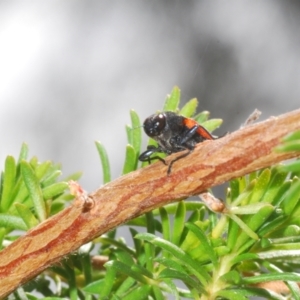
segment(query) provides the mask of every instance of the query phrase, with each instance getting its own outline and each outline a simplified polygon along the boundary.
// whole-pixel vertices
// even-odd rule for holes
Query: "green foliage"
[[[300,299],[300,291],[297,284],[300,280],[298,272],[300,265],[300,182],[298,177],[300,172],[299,159],[285,165],[277,165],[230,181],[225,196],[226,208],[223,213],[212,212],[202,202],[190,199],[162,207],[130,221],[125,225],[129,230],[132,240],[132,246],[122,238],[117,238],[115,230],[108,233],[81,247],[77,253],[69,256],[33,281],[16,291],[13,296],[19,299],[38,299],[32,291],[39,291],[47,299],[148,299],[167,299],[172,295],[174,299],[253,299],[258,296],[262,299]],[[0,237],[5,241],[13,239],[7,235],[14,229],[26,230],[60,209],[53,209],[56,202],[63,204],[65,182],[57,182],[59,167],[49,162],[39,163],[36,158],[27,161],[28,148],[23,145],[18,163],[11,157],[7,158],[2,176],[1,192]],[[131,110],[131,125],[126,127],[128,142],[126,149],[126,158],[123,168],[123,175],[139,167],[138,157],[141,151],[142,131],[138,115]],[[197,99],[192,99],[179,110],[180,91],[176,86],[164,104],[164,110],[175,111],[192,118],[197,108]],[[299,151],[300,132],[288,136],[275,151]],[[95,142],[102,163],[104,183],[111,181],[109,162],[107,154],[101,142]],[[222,121],[218,119],[209,119],[209,113],[204,111],[193,118],[211,132],[220,126]],[[286,295],[261,288],[256,284],[277,281],[284,281],[290,292]],[[50,290],[50,277],[55,284],[55,290]]]
[[[111,175],[109,161],[107,153],[103,145],[98,141],[95,142],[102,165],[103,175],[103,182],[104,184],[110,182],[111,180]]]
[[[57,177],[61,175],[60,165],[53,164],[51,161],[39,162],[35,156],[27,161],[28,151],[27,144],[23,144],[21,150],[17,163],[13,156],[8,156],[5,161],[5,168],[1,176],[0,201],[0,223],[2,235],[1,245],[14,238],[10,234],[14,229],[26,230],[31,228],[54,213],[63,208],[65,200],[70,197],[64,192],[68,190],[68,185],[66,181],[57,182]],[[78,178],[76,173],[74,178]]]

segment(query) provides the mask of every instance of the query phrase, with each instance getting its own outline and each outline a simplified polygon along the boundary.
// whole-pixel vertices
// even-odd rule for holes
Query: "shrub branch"
[[[79,192],[73,204],[29,231],[25,235],[14,242],[0,253],[0,280],[1,284],[0,297],[6,296],[22,284],[26,282],[69,253],[96,237],[144,213],[172,202],[195,195],[209,188],[254,171],[300,155],[300,153],[292,152],[284,153],[276,152],[272,149],[280,143],[282,138],[289,133],[300,129],[300,109],[247,127],[213,141],[207,141],[197,145],[195,151],[183,159],[177,161],[173,166],[171,174],[167,176],[167,166],[159,162],[121,177],[114,181],[103,186],[96,191],[90,194]],[[166,158],[167,163],[173,159],[178,153]]]

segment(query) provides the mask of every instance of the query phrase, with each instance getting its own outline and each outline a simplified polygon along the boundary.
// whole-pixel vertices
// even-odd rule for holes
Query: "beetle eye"
[[[144,130],[147,135],[151,137],[159,135],[165,127],[166,123],[166,119],[165,114],[161,114],[163,113],[157,115],[153,115],[147,118],[144,122]]]

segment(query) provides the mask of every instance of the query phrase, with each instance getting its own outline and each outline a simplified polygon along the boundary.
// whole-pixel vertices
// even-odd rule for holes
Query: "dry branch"
[[[300,153],[277,153],[271,150],[279,144],[281,139],[289,133],[300,129],[300,109],[277,117],[273,117],[263,122],[244,128],[217,140],[204,142],[198,145],[193,153],[175,163],[169,176],[165,175],[168,167],[159,162],[131,173],[103,186],[91,194],[78,196],[72,205],[39,225],[17,240],[0,253],[0,280],[1,284],[0,297],[6,296],[19,286],[85,243],[125,222],[153,209],[198,193],[210,187],[218,185],[233,178],[241,176],[258,169],[263,168],[293,157],[300,156]],[[169,157],[167,162],[173,158]]]

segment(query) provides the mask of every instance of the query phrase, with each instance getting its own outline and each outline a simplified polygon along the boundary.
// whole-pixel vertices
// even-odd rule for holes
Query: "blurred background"
[[[196,96],[200,103],[198,111],[209,110],[212,117],[224,119],[224,124],[218,133],[237,130],[255,108],[262,111],[261,120],[273,115],[278,115],[299,108],[300,100],[300,16],[300,2],[272,0],[260,1],[201,1],[197,0],[179,1],[112,1],[0,1],[0,159],[3,169],[5,157],[9,154],[18,155],[22,142],[29,143],[30,156],[37,155],[40,160],[51,160],[62,163],[65,176],[78,170],[84,172],[81,183],[85,190],[92,191],[102,184],[102,171],[94,141],[99,140],[104,144],[109,155],[113,179],[120,175],[125,154],[126,139],[125,124],[130,122],[129,109],[136,109],[142,120],[162,107],[165,97],[176,84],[182,89],[182,103]]]

